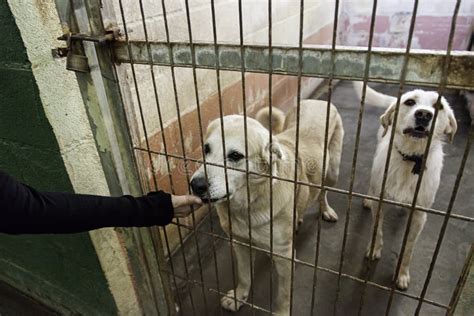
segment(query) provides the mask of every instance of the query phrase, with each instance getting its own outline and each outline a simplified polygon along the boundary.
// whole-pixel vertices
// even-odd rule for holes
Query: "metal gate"
[[[355,191],[355,182],[367,82],[398,84],[395,126],[403,88],[407,85],[429,87],[437,90],[440,96],[448,89],[474,90],[473,66],[474,53],[451,50],[461,1],[457,0],[453,10],[448,43],[445,51],[416,50],[411,48],[419,1],[414,0],[409,21],[410,25],[406,49],[388,49],[372,48],[378,1],[373,2],[367,48],[337,46],[337,32],[340,14],[340,1],[335,1],[332,14],[333,26],[330,47],[303,45],[305,1],[299,1],[298,44],[293,46],[273,46],[272,0],[266,2],[267,45],[244,44],[243,3],[236,0],[238,25],[228,26],[238,29],[239,38],[229,44],[219,43],[215,0],[206,1],[210,15],[213,41],[196,43],[193,39],[193,18],[188,1],[184,1],[187,40],[177,42],[171,39],[168,7],[177,5],[163,0],[147,8],[142,0],[135,2],[119,0],[113,2],[94,0],[72,0],[68,2],[56,1],[59,10],[69,27],[63,39],[67,40],[68,46],[61,54],[68,55],[70,68],[76,71],[85,91],[89,91],[86,82],[91,80],[96,93],[98,111],[102,114],[95,117],[93,108],[89,113],[97,127],[96,138],[105,150],[101,154],[103,164],[109,168],[108,177],[109,185],[118,193],[138,193],[162,188],[161,183],[169,183],[166,189],[174,192],[177,187],[174,183],[176,170],[181,168],[185,183],[189,183],[192,168],[198,163],[206,164],[204,152],[203,130],[206,124],[200,107],[203,103],[197,70],[206,69],[215,71],[217,96],[219,103],[217,118],[240,110],[223,108],[221,74],[228,71],[240,73],[242,115],[248,116],[246,74],[257,73],[267,76],[268,104],[272,108],[273,77],[280,75],[296,77],[296,103],[299,110],[302,91],[302,81],[308,78],[323,78],[328,88],[328,112],[336,80],[358,80],[364,83],[352,156],[349,189],[327,186],[323,175],[321,184],[301,182],[296,176],[290,179],[277,178],[294,184],[295,193],[298,185],[313,187],[330,192],[347,201],[341,250],[337,270],[320,265],[321,217],[317,221],[317,232],[314,261],[296,259],[293,242],[292,257],[283,259],[292,261],[292,293],[296,265],[314,269],[310,313],[317,312],[316,299],[317,270],[337,276],[333,313],[336,314],[343,282],[355,282],[363,285],[357,310],[361,315],[368,287],[378,289],[386,293],[386,316],[393,308],[393,298],[397,295],[412,299],[416,305],[415,314],[419,315],[423,304],[439,307],[448,314],[453,313],[470,269],[467,265],[448,304],[426,298],[428,287],[450,219],[457,219],[472,228],[473,217],[456,213],[454,205],[470,150],[474,132],[471,126],[447,208],[443,210],[416,206],[416,202],[423,175],[423,167],[419,177],[413,202],[406,204],[386,199],[383,195],[390,158],[385,163],[381,196],[371,196]],[[382,205],[393,205],[410,209],[400,253],[404,252],[412,217],[415,210],[443,217],[438,240],[420,294],[398,291],[393,283],[389,286],[370,280],[371,263],[363,277],[343,272],[351,215],[354,211],[353,198],[365,198],[378,202],[378,218]],[[224,241],[229,247],[232,265],[232,249],[236,246],[248,247],[258,253],[283,257],[273,252],[272,242],[268,250],[233,239],[214,231],[216,223],[212,216],[213,210],[210,205],[199,219],[193,214],[189,222],[173,221],[174,231],[151,229],[143,236],[138,233],[138,240],[150,238],[153,243],[139,242],[144,253],[152,251],[157,257],[147,254],[148,281],[151,290],[156,310],[163,314],[187,311],[196,314],[196,305],[205,305],[205,314],[210,315],[214,309],[207,300],[208,292],[226,295],[220,285],[215,244],[216,240]],[[197,158],[186,152],[185,133],[189,133],[189,127],[182,120],[187,113],[183,109],[176,75],[181,68],[190,68],[198,121],[197,136],[201,148]],[[170,93],[176,112],[177,126],[173,132],[177,143],[169,143],[170,135],[165,135],[166,123],[163,103],[161,94]],[[213,280],[204,278],[200,242],[202,236],[209,237],[215,272]],[[165,41],[154,40],[157,31],[148,29],[149,13],[158,9],[162,15]],[[263,308],[251,297],[249,302],[240,301],[254,312],[273,313],[272,298],[275,285],[270,275],[269,284],[269,308]],[[168,276],[173,288],[179,288],[181,282],[200,289],[202,300],[196,299],[191,292],[186,297],[171,294]],[[128,26],[127,7],[134,5],[139,9],[135,11],[142,23],[139,29],[135,24],[132,34]],[[160,91],[164,76],[160,78],[158,67],[169,70],[172,92]],[[157,122],[149,123],[146,106],[157,111]],[[198,279],[193,278],[188,266],[191,261],[198,266]],[[328,124],[326,124],[323,174],[326,167],[326,151],[328,144]],[[144,88],[153,91],[153,99],[142,100]],[[192,246],[195,257],[190,258],[184,250],[186,242]],[[400,268],[402,255],[396,260],[395,281]],[[145,71],[152,86],[142,87]],[[395,127],[390,136],[389,158],[392,151]],[[245,169],[236,169],[250,177],[248,162]],[[159,134],[149,130],[148,124],[155,124]],[[373,248],[377,228],[376,224],[371,235]],[[425,162],[432,136],[430,135],[424,157]],[[202,226],[205,221],[210,222],[210,230]],[[272,174],[258,174],[263,177],[275,178]],[[232,267],[232,282],[235,287],[235,275]],[[177,265],[182,265],[182,274],[177,272]],[[296,138],[296,156],[298,156],[298,138]],[[135,111],[129,107],[131,103],[136,105]],[[177,148],[177,152],[169,151],[170,147]],[[178,240],[175,248],[171,239]],[[231,168],[224,163],[225,172]],[[251,254],[250,267],[254,270]],[[164,252],[168,254],[166,262]]]

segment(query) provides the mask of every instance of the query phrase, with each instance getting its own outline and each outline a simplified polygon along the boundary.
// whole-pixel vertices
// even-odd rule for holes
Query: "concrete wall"
[[[75,73],[66,70],[66,58],[52,58],[51,48],[64,46],[64,42],[58,41],[57,37],[67,30],[62,31],[54,0],[10,0],[9,4],[22,38],[16,33],[19,41],[23,41],[39,95],[38,104],[46,117],[49,128],[54,132],[54,139],[47,139],[47,144],[51,143],[55,144],[72,186],[75,192],[89,194],[106,195],[110,194],[93,135]],[[85,238],[94,246],[90,255],[100,262],[99,270],[102,274],[101,284],[95,285],[93,278],[87,287],[102,290],[101,286],[113,296],[112,306],[121,314],[140,314],[142,306],[137,294],[137,290],[141,285],[134,284],[134,278],[122,236],[114,228],[91,231]],[[58,275],[63,276],[73,272],[63,269]],[[106,309],[109,305],[100,303],[100,308]],[[78,273],[78,278],[90,279]],[[47,179],[48,173],[41,176]],[[93,305],[80,303],[84,306]]]
[[[9,173],[21,181],[41,190],[73,192],[73,188],[63,158],[74,152],[74,147],[70,143],[69,150],[61,153],[59,145],[64,145],[64,137],[58,141],[46,114],[44,106],[50,110],[54,104],[43,104],[32,68],[40,68],[46,58],[50,58],[50,45],[42,56],[37,55],[32,64],[26,50],[13,16],[6,1],[0,1],[0,27],[2,31],[0,35],[0,121],[0,169]],[[92,242],[88,234],[84,233],[67,236],[16,236],[0,235],[0,279],[23,292],[37,299],[63,314],[78,313],[90,315],[115,314],[117,310]],[[76,126],[81,122],[74,119],[74,108],[63,98],[62,110],[58,112],[57,120],[68,120],[68,115]],[[65,87],[61,85],[55,86],[50,76],[50,93]],[[33,7],[23,6],[30,12],[34,12]],[[87,146],[87,144],[76,143],[76,147]],[[70,135],[79,131],[70,128]],[[34,35],[40,37],[37,28]],[[32,23],[31,19],[22,22]]]
[[[456,0],[434,0],[432,1],[420,1],[418,9],[412,44],[411,48],[446,50],[447,46],[453,12]],[[378,47],[385,47],[402,48],[406,47],[413,6],[413,1],[378,0],[373,46]],[[358,0],[356,1],[342,1],[341,22],[338,34],[340,39],[339,44],[353,46],[367,46],[368,41],[373,0]],[[466,50],[473,30],[474,14],[474,3],[470,1],[462,1],[457,20],[453,46],[453,50]]]
[[[155,151],[163,151],[162,138],[163,132],[167,143],[169,153],[182,156],[182,148],[171,72],[169,67],[154,67],[159,105],[165,127],[164,132],[160,129],[157,105],[149,66],[135,65],[138,86],[135,86],[130,65],[122,65],[118,67],[124,97],[132,128],[132,136],[137,147],[146,148],[145,140],[138,99],[139,95],[146,130],[151,149]],[[184,133],[184,144],[186,156],[194,158],[201,158],[201,142],[192,69],[176,68],[175,73],[179,107]],[[333,1],[305,1],[303,31],[305,44],[331,44],[334,5]],[[272,17],[273,21],[273,45],[284,45],[297,46],[299,39],[300,1],[273,1]],[[256,1],[242,0],[244,44],[268,45],[268,3],[264,1]],[[197,69],[197,87],[204,131],[211,120],[219,117],[219,104],[217,92],[216,71]],[[233,0],[215,0],[217,39],[220,43],[239,44],[239,19],[238,2]],[[193,42],[213,43],[211,7],[210,1],[189,0]],[[243,113],[241,74],[237,72],[221,71],[220,80],[222,91],[222,105],[225,114]],[[171,42],[189,42],[185,1],[165,1]],[[249,115],[253,115],[257,110],[268,102],[268,75],[248,73],[246,77],[246,104]],[[144,0],[145,22],[149,41],[166,41],[163,12],[160,1]],[[286,108],[296,103],[297,77],[274,75],[273,79],[272,96],[273,106]],[[130,0],[122,0],[124,15],[130,40],[145,40],[143,22],[138,1]],[[186,169],[182,161],[178,159],[170,159],[172,178],[177,193],[187,193]],[[158,180],[158,188],[166,190],[171,190],[165,157],[154,155],[153,160]],[[119,1],[117,0],[104,7],[105,24],[116,24],[123,30],[123,24]],[[141,166],[143,182],[153,189],[152,170],[147,154],[137,152]],[[317,79],[302,79],[302,98],[308,97],[321,80]],[[173,247],[177,244],[176,230],[174,226],[167,227]],[[188,164],[189,175],[197,166],[193,164]],[[198,219],[202,216],[203,212],[197,212]],[[191,225],[191,220],[187,218],[186,223]]]

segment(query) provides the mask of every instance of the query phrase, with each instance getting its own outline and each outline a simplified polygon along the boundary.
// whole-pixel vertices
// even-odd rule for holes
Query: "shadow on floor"
[[[382,257],[368,274],[364,253],[368,241],[371,220],[369,212],[363,209],[361,199],[354,197],[349,220],[342,273],[362,279],[368,276],[369,280],[385,287],[391,287],[393,274],[396,266],[407,219],[406,210],[393,206],[385,206],[384,237],[384,248]],[[177,300],[183,308],[183,315],[235,315],[266,314],[245,306],[237,313],[222,312],[219,303],[219,295],[206,289],[211,288],[226,292],[233,287],[229,243],[218,239],[214,240],[207,236],[198,233],[203,278],[205,286],[187,284],[178,279]],[[336,294],[338,290],[338,274],[317,270],[316,279],[314,311],[316,315],[358,315],[360,309],[362,315],[384,315],[389,297],[388,291],[344,277],[340,279],[339,299],[335,305]],[[474,238],[473,222],[450,219],[442,246],[431,279],[426,299],[448,305],[470,246]],[[442,175],[442,182],[433,208],[446,211],[467,138],[470,120],[462,98],[451,92],[446,97],[456,112],[459,128],[454,143],[445,145],[445,164]],[[345,136],[340,178],[337,187],[348,190],[359,110],[359,103],[350,82],[340,82],[333,92],[332,101],[338,108],[344,121]],[[348,199],[346,195],[330,192],[329,198],[330,203],[339,215],[339,221],[335,223],[322,222],[318,266],[338,271],[340,262],[345,223],[348,216]],[[411,268],[411,284],[406,294],[419,297],[424,284],[443,220],[441,216],[428,214],[428,220],[416,246]],[[379,117],[384,110],[367,105],[364,111],[354,186],[354,192],[367,193],[371,165],[376,143],[376,135],[379,125]],[[293,315],[310,315],[313,287],[315,279],[314,269],[298,264],[295,272]],[[318,211],[314,206],[306,212],[305,221],[296,238],[297,259],[314,263],[318,222]],[[253,293],[253,301],[259,306],[269,309],[270,295],[270,260],[260,253],[256,257]],[[454,213],[473,217],[474,193],[474,159],[471,151],[454,207]],[[182,250],[173,257],[173,264],[177,275],[200,281],[201,275],[197,261],[195,241],[191,237],[184,246],[188,272],[184,270]],[[417,300],[395,293],[390,315],[412,315],[417,305]],[[444,315],[446,310],[424,302],[420,315]],[[399,86],[378,84],[372,86],[379,91],[395,96]],[[222,235],[215,212],[212,217],[214,233]],[[211,231],[209,217],[199,229],[206,231]],[[217,262],[214,257],[212,244],[216,250]],[[216,265],[218,270],[219,285],[216,278]],[[361,299],[365,288],[365,297]]]

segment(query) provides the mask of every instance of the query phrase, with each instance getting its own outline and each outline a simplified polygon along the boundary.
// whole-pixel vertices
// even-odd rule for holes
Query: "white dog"
[[[206,170],[203,165],[195,172],[191,180],[192,191],[204,200],[215,203],[222,228],[229,236],[232,228],[232,238],[249,244],[249,230],[248,211],[249,209],[252,234],[252,245],[270,250],[270,186],[273,191],[273,252],[289,259],[273,256],[276,271],[278,275],[278,284],[275,311],[280,314],[289,314],[291,262],[293,235],[294,183],[286,181],[274,179],[272,184],[269,177],[253,174],[249,175],[250,206],[248,206],[246,172],[231,169],[227,169],[228,183],[227,189],[224,168],[214,165],[207,165]],[[292,108],[286,116],[279,109],[273,109],[272,126],[275,133],[271,145],[269,141],[269,130],[262,125],[268,126],[269,118],[268,108],[261,110],[257,115],[261,122],[247,117],[248,142],[248,157],[245,156],[244,117],[239,115],[231,115],[223,117],[225,144],[225,152],[223,151],[221,122],[218,118],[209,124],[205,139],[205,150],[206,162],[224,166],[224,156],[229,167],[245,170],[247,159],[250,172],[255,172],[293,180],[295,161],[296,108]],[[327,102],[314,100],[306,100],[301,102],[299,142],[298,181],[320,184],[324,146],[325,123]],[[239,301],[246,301],[251,286],[250,253],[249,247],[233,244],[237,270],[236,288],[229,291],[221,300],[222,307],[235,312],[242,306],[242,302],[234,303],[234,293]],[[338,176],[343,137],[342,121],[335,107],[331,104],[327,154],[326,185],[335,185]],[[319,190],[308,186],[298,185],[296,195],[296,219],[300,224],[306,208],[319,196]],[[322,194],[319,198],[323,218],[330,221],[337,221],[337,215],[327,202],[326,195]],[[272,155],[272,166],[270,166],[270,155]]]
[[[401,98],[398,117],[385,189],[385,198],[405,203],[412,203],[416,186],[422,166],[422,161],[427,143],[428,136],[432,128],[438,93],[431,91],[425,91],[417,89],[403,94]],[[432,206],[439,185],[443,162],[443,154],[444,135],[448,135],[450,142],[458,128],[453,111],[443,96],[437,119],[417,201],[417,205],[428,208]],[[378,135],[378,143],[372,167],[370,184],[368,195],[379,197],[380,193],[396,104],[397,99],[377,92],[367,86],[366,102],[387,108],[384,114],[380,117],[381,125]],[[407,289],[410,281],[409,265],[411,260],[415,243],[426,222],[426,212],[415,211],[413,217],[396,285],[401,290]],[[380,258],[383,244],[382,231],[383,212],[381,209],[373,253],[371,254],[371,240],[368,245],[367,256],[372,260]],[[378,202],[366,199],[363,204],[372,210],[372,232],[375,225]],[[353,82],[360,99],[362,82]]]

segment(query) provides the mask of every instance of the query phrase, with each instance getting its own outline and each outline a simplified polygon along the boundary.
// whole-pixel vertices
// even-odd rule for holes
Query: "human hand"
[[[202,203],[201,199],[195,196],[191,195],[172,195],[171,200],[172,198],[172,203],[174,210],[174,216],[179,218],[186,217],[191,213],[191,206],[198,206],[202,205]]]

